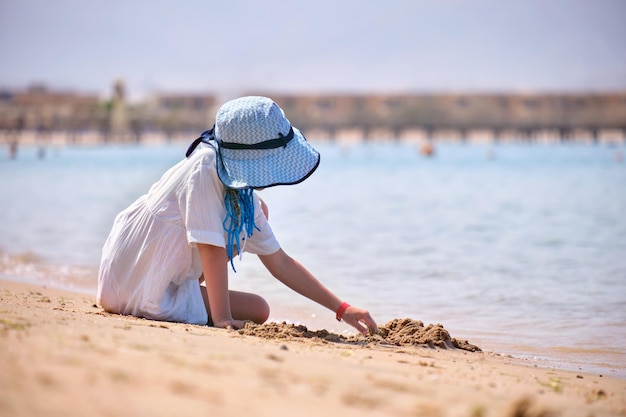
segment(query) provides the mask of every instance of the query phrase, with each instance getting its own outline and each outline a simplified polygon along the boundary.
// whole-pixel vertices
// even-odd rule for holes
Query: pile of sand
[[[268,323],[260,325],[249,322],[238,332],[244,335],[248,335],[271,339],[281,339],[292,340],[302,338],[309,339],[316,338],[330,342],[363,345],[377,344],[381,345],[410,346],[424,346],[446,348],[456,348],[474,352],[482,349],[464,340],[451,338],[449,332],[440,324],[424,326],[423,322],[406,318],[392,320],[378,329],[378,334],[367,336],[358,335],[354,336],[345,336],[322,330],[313,331],[302,325],[289,324],[285,322],[281,323]]]

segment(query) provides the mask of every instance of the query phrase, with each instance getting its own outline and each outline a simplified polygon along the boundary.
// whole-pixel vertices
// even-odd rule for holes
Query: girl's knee
[[[264,298],[257,296],[258,299],[255,301],[256,307],[255,305],[256,316],[253,320],[255,323],[260,324],[266,322],[269,317],[270,313],[270,306]]]
[[[256,294],[231,291],[231,310],[234,318],[238,320],[249,320],[255,323],[260,324],[264,323],[269,317],[270,313],[270,309],[269,305],[264,298]]]

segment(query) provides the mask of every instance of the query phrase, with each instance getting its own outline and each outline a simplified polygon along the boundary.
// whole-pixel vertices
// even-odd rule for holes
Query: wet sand
[[[13,416],[183,416],[187,415],[240,416],[309,416],[330,415],[353,416],[549,416],[626,416],[626,380],[601,375],[538,367],[532,362],[480,351],[468,341],[454,339],[443,326],[425,325],[417,320],[399,319],[382,325],[381,335],[370,337],[347,337],[319,330],[279,323],[248,327],[238,332],[191,325],[153,321],[108,314],[95,304],[92,296],[0,280],[0,415]]]

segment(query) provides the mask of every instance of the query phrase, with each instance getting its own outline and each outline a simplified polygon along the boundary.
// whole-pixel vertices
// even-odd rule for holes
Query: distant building
[[[125,83],[121,79],[115,81],[113,85],[112,97],[109,103],[107,123],[107,133],[114,138],[122,139],[130,135],[131,131],[131,117],[128,110],[126,100],[126,90]]]
[[[211,94],[165,94],[161,93],[155,95],[150,99],[146,108],[146,113],[150,120],[151,126],[171,133],[178,132],[200,133],[212,126],[216,110],[217,101],[215,96]]]
[[[79,128],[87,128],[94,125],[98,117],[100,108],[100,101],[97,95],[93,94],[78,93],[67,91],[51,91],[43,85],[34,85],[23,91],[16,92],[8,98],[9,104],[3,106],[0,117],[3,121],[2,125],[12,128],[58,130],[67,130]]]

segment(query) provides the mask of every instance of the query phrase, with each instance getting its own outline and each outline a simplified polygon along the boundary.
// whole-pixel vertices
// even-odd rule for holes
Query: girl
[[[99,274],[97,301],[108,312],[159,320],[211,325],[220,328],[239,329],[247,319],[262,324],[269,317],[269,305],[258,295],[228,290],[228,266],[237,254],[245,251],[256,254],[270,273],[288,287],[335,312],[337,320],[343,320],[363,334],[377,332],[377,325],[368,312],[345,303],[325,287],[305,268],[282,250],[267,221],[267,208],[253,190],[272,186],[296,184],[305,180],[318,167],[320,156],[297,129],[292,127],[281,109],[270,99],[263,97],[243,97],[226,103],[219,109],[213,129],[205,132],[189,146],[186,158],[173,167],[141,197],[118,215],[103,249]]]

